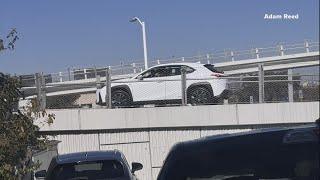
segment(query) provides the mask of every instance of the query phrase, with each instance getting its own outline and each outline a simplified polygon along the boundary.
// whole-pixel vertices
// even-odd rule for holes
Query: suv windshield
[[[58,165],[53,171],[52,176],[48,179],[57,180],[71,180],[82,179],[80,180],[87,179],[89,180],[94,179],[98,179],[102,180],[105,179],[109,179],[123,177],[124,175],[124,170],[122,165],[119,161],[113,160],[106,160],[104,161],[98,161],[79,163],[75,163]]]

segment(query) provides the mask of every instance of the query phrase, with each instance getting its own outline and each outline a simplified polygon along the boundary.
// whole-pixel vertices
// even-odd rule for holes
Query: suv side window
[[[162,77],[171,76],[181,75],[181,67],[185,67],[186,69],[186,74],[191,73],[195,71],[194,69],[188,66],[182,65],[170,65],[168,66],[162,66],[153,68],[149,70],[142,74],[140,75],[144,78]]]
[[[151,69],[147,71],[140,75],[138,75],[144,78],[149,78],[153,77],[154,71],[155,70]]]
[[[168,72],[168,76],[172,76],[181,75],[181,66],[167,66]]]
[[[189,73],[191,73],[195,71],[194,69],[188,66],[182,65],[176,65],[174,66],[167,66],[168,70],[169,71],[168,76],[172,76],[181,75],[181,69],[183,66],[186,70],[187,75]]]
[[[186,74],[191,73],[195,71],[196,70],[188,66],[182,66],[186,68]]]
[[[165,68],[163,67],[157,67],[153,68],[147,71],[140,75],[144,78],[148,78],[161,77],[167,76],[167,73]]]

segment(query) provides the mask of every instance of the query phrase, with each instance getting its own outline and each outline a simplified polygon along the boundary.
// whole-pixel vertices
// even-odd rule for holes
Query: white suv
[[[171,63],[169,64],[163,64],[152,67],[129,79],[124,79],[112,81],[111,88],[112,105],[117,107],[122,106],[131,106],[137,104],[176,104],[181,103],[182,94],[181,85],[181,70],[183,67],[186,71],[187,104],[204,104],[217,103],[219,99],[227,98],[228,92],[226,88],[226,79],[220,78],[225,75],[220,71],[216,70],[213,65],[209,64],[191,63]],[[97,104],[105,104],[106,87],[97,90],[96,94],[97,98]]]

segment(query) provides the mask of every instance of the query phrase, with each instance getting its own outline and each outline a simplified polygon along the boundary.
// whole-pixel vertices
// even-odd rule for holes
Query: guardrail
[[[198,62],[212,64],[224,62],[241,61],[241,60],[256,59],[267,57],[286,55],[302,53],[314,52],[319,51],[319,42],[311,42],[305,41],[304,43],[288,44],[279,44],[275,46],[260,48],[253,48],[248,50],[232,51],[220,51],[213,53],[209,53],[201,55],[188,57],[183,57],[167,59],[159,59],[148,62],[150,66],[167,63],[180,62]],[[144,65],[141,60],[141,62],[135,62],[126,64],[122,62],[120,65],[101,67],[78,68],[70,69],[69,67],[67,71],[54,73],[45,74],[44,77],[46,83],[71,81],[85,79],[96,78],[99,74],[100,78],[105,76],[105,72],[107,68],[112,69],[112,75],[117,75],[134,74],[140,72],[144,70]],[[24,86],[35,86],[35,75],[21,75],[20,77],[23,83],[21,84]]]

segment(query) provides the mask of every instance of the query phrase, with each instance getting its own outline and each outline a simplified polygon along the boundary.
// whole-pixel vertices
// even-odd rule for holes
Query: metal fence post
[[[59,82],[63,82],[63,77],[62,72],[59,72]]]
[[[121,73],[122,74],[124,74],[124,62],[121,61],[120,63]]]
[[[259,52],[258,48],[255,49],[256,59],[259,59]]]
[[[44,110],[46,106],[46,101],[45,96],[46,98],[45,92],[43,86],[45,86],[45,82],[43,76],[43,74],[40,75],[40,73],[36,73],[35,75],[36,79],[36,84],[35,82],[37,94],[37,98],[38,106],[40,107],[36,107],[40,110]]]
[[[100,75],[97,75],[96,78],[96,87],[97,89],[101,89],[101,80]]]
[[[41,74],[37,73],[35,75],[35,83],[37,95],[36,100],[38,103],[39,107],[36,107],[40,109],[40,104],[41,100],[40,102],[41,96],[41,86],[40,79],[40,75]]]
[[[182,100],[182,104],[183,106],[187,105],[187,99],[186,84],[186,70],[183,66],[181,69],[181,86]]]
[[[230,52],[231,55],[231,59],[233,63],[234,60],[234,52],[232,50],[231,53]]]
[[[97,90],[101,89],[102,85],[101,83],[101,79],[100,75],[97,75],[96,78],[96,88]],[[100,105],[96,104],[92,104],[92,107],[100,107]]]
[[[94,77],[97,77],[97,69],[95,65],[94,68]]]
[[[87,79],[87,69],[82,70],[84,71],[84,79]]]
[[[207,54],[206,53],[207,63],[210,64],[210,56],[211,55]]]
[[[280,45],[280,55],[283,56],[284,54],[284,49],[283,45]]]
[[[293,83],[292,79],[293,81],[292,73],[292,69],[288,69],[288,100],[289,102],[293,102],[294,101],[293,94],[294,93],[293,90]]]
[[[41,84],[41,105],[40,103],[41,107],[41,110],[45,110],[46,106],[46,92],[45,85],[46,87],[45,82],[45,78],[43,72],[41,74],[41,79],[40,77],[41,81],[40,80]]]
[[[298,92],[299,100],[302,101],[303,101],[303,91],[300,89]]]
[[[136,64],[134,63],[132,63],[133,70],[134,74],[138,73],[136,71]]]
[[[309,44],[306,40],[305,42],[305,46],[307,54],[308,53],[310,52],[309,48]]]
[[[71,81],[71,72],[69,67],[68,70],[68,80]]]
[[[259,103],[263,103],[264,101],[264,71],[263,64],[258,64],[259,76]]]
[[[111,70],[109,66],[107,69],[106,67],[106,80],[105,84],[106,88],[106,97],[105,95],[106,108],[110,108],[108,109],[112,108],[111,89]]]

